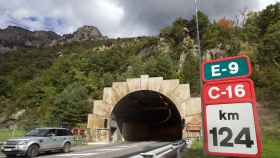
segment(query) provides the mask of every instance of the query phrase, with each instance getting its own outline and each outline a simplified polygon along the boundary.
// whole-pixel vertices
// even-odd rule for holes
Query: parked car
[[[3,143],[1,150],[7,157],[24,156],[31,158],[35,157],[41,153],[43,152],[52,151],[58,151],[58,150],[62,151],[66,153],[71,151],[71,146],[73,141],[73,137],[71,131],[67,129],[63,128],[37,128],[31,131],[23,137],[12,139],[10,139]]]

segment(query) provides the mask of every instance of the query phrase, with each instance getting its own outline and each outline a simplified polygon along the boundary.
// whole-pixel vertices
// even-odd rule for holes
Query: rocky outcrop
[[[0,44],[0,54],[4,54],[10,51],[14,50],[15,49],[5,46],[4,46]]]
[[[74,31],[72,39],[74,41],[79,41],[92,40],[103,39],[103,37],[101,33],[96,27],[92,26],[82,26],[84,27],[80,27],[75,33]]]
[[[0,40],[1,50],[6,51],[13,48],[17,48],[24,47],[22,48],[29,47],[46,47],[50,45],[50,44],[53,40],[57,40],[61,38],[61,36],[53,32],[49,31],[34,31],[34,32],[18,27],[14,26],[10,26],[5,29],[0,30]]]
[[[10,26],[5,29],[0,29],[0,54],[6,53],[12,50],[14,50],[18,48],[30,48],[50,47],[54,46],[58,44],[62,44],[69,43],[75,41],[100,40],[105,39],[105,38],[97,28],[93,26],[84,26],[78,29],[78,30],[71,34],[66,34],[62,36],[59,35],[54,32],[50,31],[31,31],[15,26]]]
[[[104,40],[105,38],[97,28],[93,26],[85,26],[78,28],[75,32],[71,34],[67,34],[63,35],[64,36],[55,43],[60,44],[70,43],[76,41],[91,41],[100,40]]]
[[[16,112],[11,115],[3,114],[5,113],[0,113],[0,129],[3,128],[9,128],[15,125],[16,123],[19,119],[19,118],[27,111],[23,109],[21,110],[20,110]]]

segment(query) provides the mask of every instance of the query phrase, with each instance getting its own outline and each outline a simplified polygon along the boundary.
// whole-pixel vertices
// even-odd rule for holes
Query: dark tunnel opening
[[[170,99],[163,95],[157,92],[148,90],[144,90],[131,93],[120,100],[117,104],[113,110],[112,115],[112,120],[116,122],[117,127],[111,127],[111,131],[115,131],[118,127],[122,135],[126,141],[171,141],[178,140],[182,138],[182,129],[183,123],[180,114],[175,105]]]

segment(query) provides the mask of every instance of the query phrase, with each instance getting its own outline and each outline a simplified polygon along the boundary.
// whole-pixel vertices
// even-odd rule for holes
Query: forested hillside
[[[75,41],[64,44],[41,48],[21,48],[11,52],[0,55],[0,128],[6,128],[14,124],[26,128],[31,128],[37,126],[55,126],[63,124],[71,126],[86,122],[87,115],[92,109],[92,100],[101,98],[103,88],[111,85],[113,81],[123,81],[127,78],[138,77],[142,74],[147,74],[151,76],[161,76],[166,79],[179,78],[182,83],[191,83],[192,96],[199,96],[199,57],[195,41],[195,19],[187,20],[179,18],[172,24],[162,29],[160,35],[156,37],[146,37],[90,40],[86,41]],[[224,18],[211,22],[205,14],[199,11],[199,21],[201,32],[202,49],[205,59],[236,55],[242,53],[249,56],[253,64],[253,78],[256,88],[258,101],[277,113],[280,118],[280,37],[280,3],[268,7],[260,12],[253,12],[247,13],[242,24],[234,20]],[[20,111],[24,114],[19,115]]]

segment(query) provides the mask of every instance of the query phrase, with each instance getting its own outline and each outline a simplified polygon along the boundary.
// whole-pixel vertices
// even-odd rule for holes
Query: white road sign
[[[258,153],[258,149],[256,135],[255,123],[254,119],[252,103],[234,103],[232,104],[224,104],[210,105],[206,106],[207,133],[208,137],[208,148],[209,152],[217,153],[248,154],[253,155]]]

